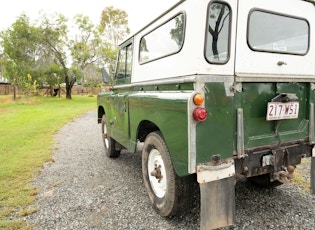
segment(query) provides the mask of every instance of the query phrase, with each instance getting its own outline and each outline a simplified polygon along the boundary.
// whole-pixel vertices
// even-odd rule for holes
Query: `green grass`
[[[80,96],[73,96],[73,100],[68,100],[64,98],[38,97],[23,97],[15,101],[11,100],[12,96],[0,96],[0,229],[28,229],[29,227],[17,217],[12,220],[7,219],[14,213],[19,213],[20,217],[35,211],[29,211],[29,207],[35,200],[35,196],[37,193],[37,188],[32,187],[31,183],[40,171],[40,167],[46,162],[52,160],[52,146],[54,134],[66,123],[72,120],[77,116],[88,111],[96,108],[96,97]]]

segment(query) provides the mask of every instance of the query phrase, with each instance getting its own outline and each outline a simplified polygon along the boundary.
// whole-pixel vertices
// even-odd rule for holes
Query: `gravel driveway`
[[[132,154],[124,151],[118,159],[110,159],[105,157],[101,140],[101,128],[96,119],[96,111],[91,111],[72,122],[64,126],[56,136],[54,151],[55,162],[45,164],[42,172],[37,178],[35,185],[39,188],[38,201],[33,205],[39,208],[37,212],[25,218],[28,222],[35,225],[34,229],[102,229],[106,230],[133,229],[156,229],[160,230],[177,229],[188,230],[199,229],[199,197],[198,184],[196,184],[195,201],[191,210],[184,215],[169,219],[160,217],[152,210],[142,181],[141,164],[141,154]],[[236,184],[236,226],[225,229],[315,229],[315,196],[303,193],[301,188],[296,185],[283,185],[273,189],[261,189],[251,186],[246,180],[242,180]],[[309,173],[304,176],[309,179]]]

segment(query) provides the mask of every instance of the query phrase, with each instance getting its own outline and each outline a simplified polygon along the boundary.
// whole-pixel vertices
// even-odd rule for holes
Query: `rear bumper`
[[[249,149],[245,149],[245,153],[243,158],[235,158],[235,170],[237,174],[241,174],[247,177],[251,177],[265,174],[270,173],[274,173],[284,170],[282,169],[291,166],[295,166],[301,163],[301,159],[307,157],[311,157],[313,145],[309,144],[308,138],[305,139],[283,143],[279,146],[263,146]]]

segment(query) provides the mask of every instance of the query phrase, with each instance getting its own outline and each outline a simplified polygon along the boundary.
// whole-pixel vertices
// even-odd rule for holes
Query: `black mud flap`
[[[201,200],[200,204],[201,208],[200,213],[200,230],[208,230],[233,225],[235,222],[235,195],[234,180],[234,176],[222,179],[205,183],[200,183],[200,190]]]
[[[311,192],[314,196],[315,194],[315,157],[314,155],[311,159],[311,180],[310,178],[311,182]]]

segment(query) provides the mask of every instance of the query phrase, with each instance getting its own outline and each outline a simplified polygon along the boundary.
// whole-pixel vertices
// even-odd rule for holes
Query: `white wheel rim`
[[[105,147],[108,149],[109,145],[108,139],[107,136],[107,127],[105,122],[103,129],[103,138]]]
[[[165,195],[167,187],[167,180],[164,162],[160,153],[157,149],[153,149],[149,154],[148,161],[148,174],[150,183],[152,188],[154,192],[157,197],[161,198]],[[155,171],[156,167],[159,167],[160,173],[161,171],[162,178],[158,178],[150,173]]]

